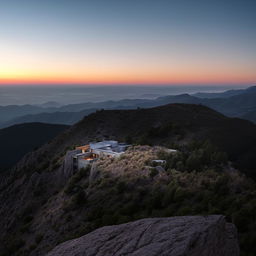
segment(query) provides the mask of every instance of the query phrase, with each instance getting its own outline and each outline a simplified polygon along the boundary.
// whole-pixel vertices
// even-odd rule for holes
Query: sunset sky
[[[200,1],[194,0],[90,0],[0,0],[0,84],[122,84],[252,84],[256,82],[256,0],[204,0]]]

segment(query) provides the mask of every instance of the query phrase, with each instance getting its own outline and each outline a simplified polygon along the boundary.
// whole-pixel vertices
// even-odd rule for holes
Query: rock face
[[[46,256],[119,256],[123,255],[142,256],[199,256],[239,256],[239,250],[235,225],[225,222],[224,216],[218,215],[205,216],[207,217],[197,216],[176,217],[164,218],[151,218],[114,226],[109,226],[101,228],[79,238],[62,243],[49,252]]]

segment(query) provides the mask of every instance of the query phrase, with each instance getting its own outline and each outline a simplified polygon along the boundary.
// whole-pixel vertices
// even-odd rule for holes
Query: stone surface
[[[122,256],[126,255],[139,256],[207,256],[239,256],[239,250],[236,229],[234,225],[226,222],[224,217],[220,215],[204,216],[197,216],[176,217],[164,218],[154,218],[144,219],[124,224],[100,228],[90,233],[79,238],[62,243],[49,252],[47,256]]]

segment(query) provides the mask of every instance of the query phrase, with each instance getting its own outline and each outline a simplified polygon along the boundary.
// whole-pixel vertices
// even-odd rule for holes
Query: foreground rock
[[[185,256],[239,256],[239,250],[236,229],[234,225],[226,222],[223,216],[219,215],[213,215],[204,217],[198,216],[175,217],[167,218],[156,218],[144,219],[120,225],[103,227],[79,238],[65,242],[54,248],[47,256],[119,256],[123,255],[142,256]]]

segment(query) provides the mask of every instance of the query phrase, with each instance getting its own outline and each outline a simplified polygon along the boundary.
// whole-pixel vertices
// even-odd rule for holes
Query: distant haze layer
[[[198,92],[218,92],[233,89],[244,88],[248,86],[216,86],[211,86],[136,86],[101,86],[91,87],[57,86],[5,86],[0,87],[0,106],[11,105],[36,104],[42,104],[48,102],[57,103],[61,105],[68,104],[72,104],[86,102],[96,102],[110,100],[130,99],[143,98],[150,99],[160,97],[158,96],[175,95],[184,93],[188,93],[190,94]]]

